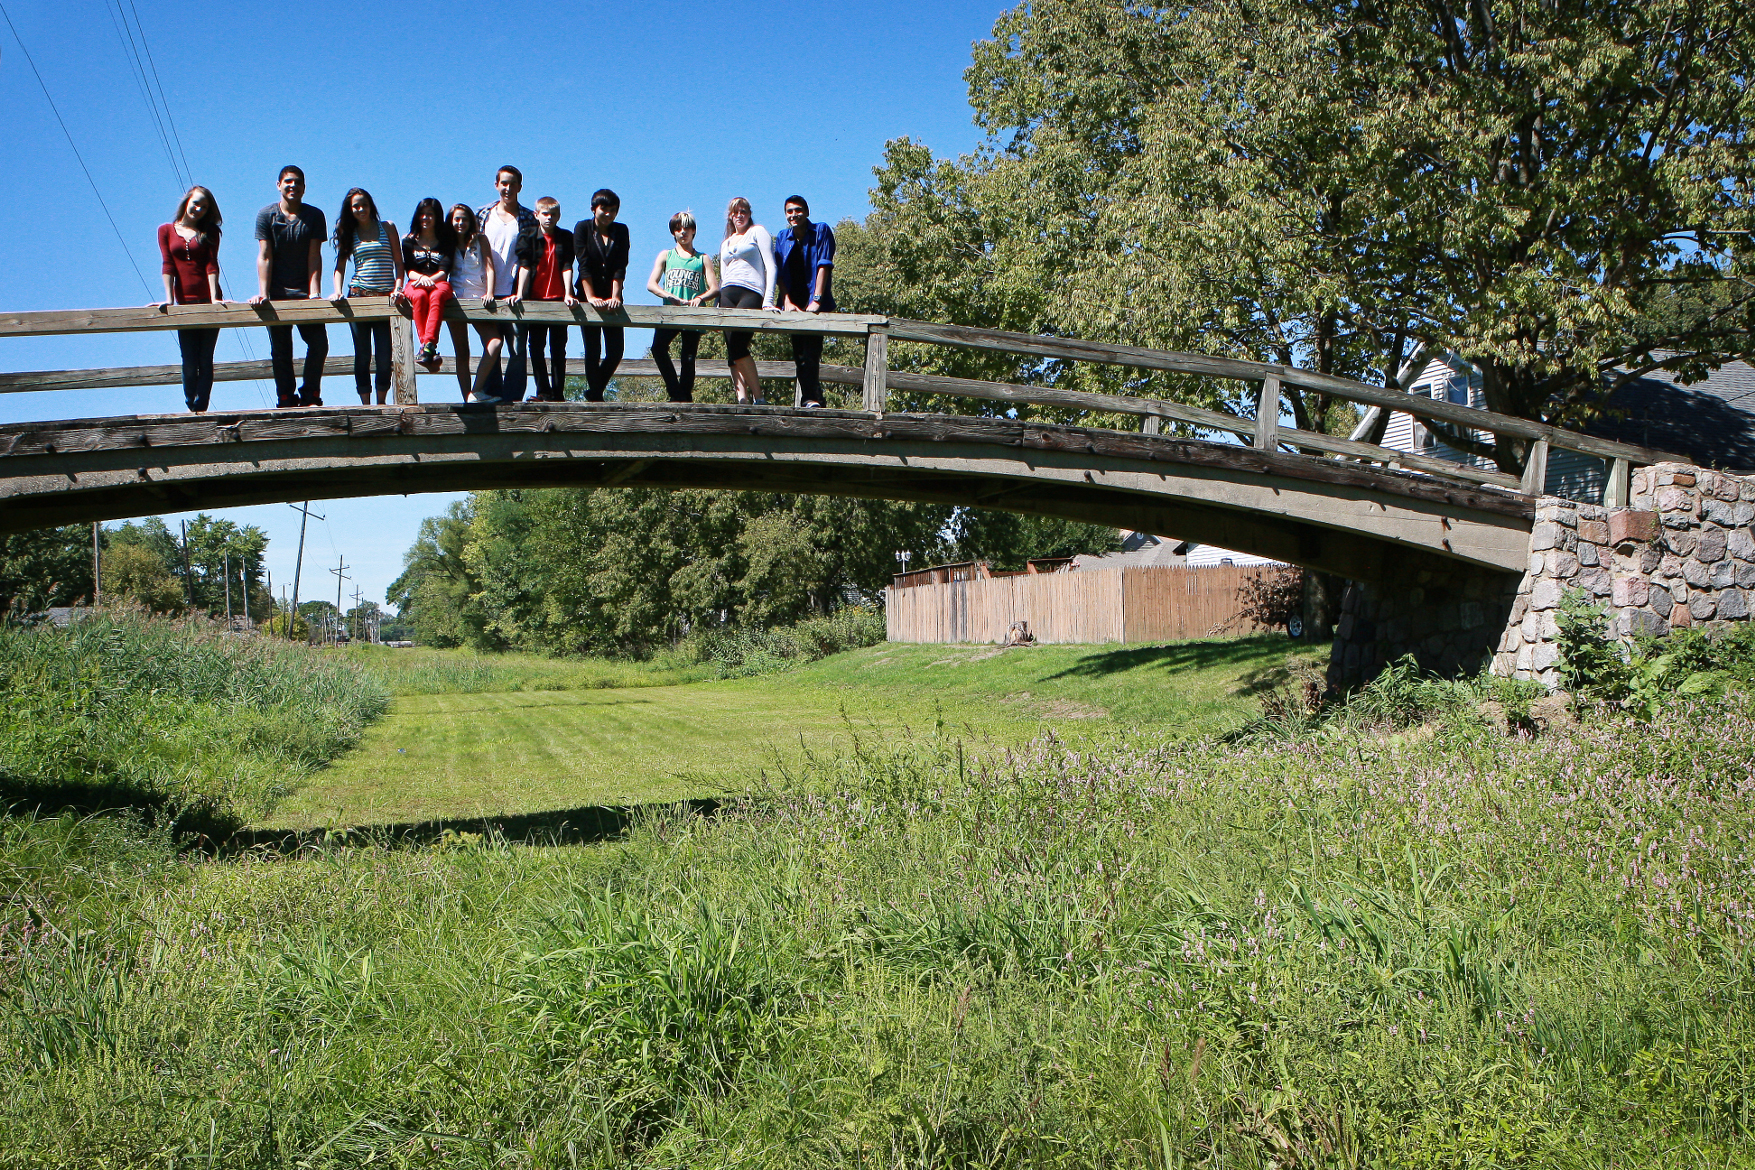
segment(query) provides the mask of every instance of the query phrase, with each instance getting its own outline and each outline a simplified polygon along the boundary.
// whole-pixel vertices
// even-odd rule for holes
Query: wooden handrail
[[[363,297],[335,301],[320,299],[270,301],[256,306],[237,301],[213,305],[146,306],[83,310],[0,313],[0,337],[151,331],[205,327],[232,328],[287,324],[341,324],[409,317],[408,308],[393,305],[388,297]],[[618,313],[603,313],[582,302],[570,307],[560,302],[521,301],[516,307],[503,299],[491,303],[473,299],[451,301],[446,307],[446,319],[506,323],[521,321],[548,324],[568,323],[687,330],[745,329],[757,332],[815,333],[862,337],[887,318],[861,314],[824,314],[670,306],[626,306]]]
[[[1686,461],[1685,457],[1631,444],[1571,432],[1541,422],[1414,395],[1287,366],[1204,355],[898,319],[890,319],[888,333],[890,340],[925,342],[956,347],[1125,366],[1253,382],[1275,378],[1283,385],[1299,386],[1351,401],[1480,430],[1534,440],[1546,439],[1551,446],[1609,459],[1625,459],[1636,462]]]

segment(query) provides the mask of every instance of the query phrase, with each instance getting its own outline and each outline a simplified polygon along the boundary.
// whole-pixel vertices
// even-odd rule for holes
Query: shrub
[[[721,677],[744,677],[791,669],[830,655],[879,643],[887,637],[883,612],[873,607],[850,606],[826,615],[769,630],[743,627],[709,631],[693,636],[685,643],[685,651],[696,661],[717,663]]]

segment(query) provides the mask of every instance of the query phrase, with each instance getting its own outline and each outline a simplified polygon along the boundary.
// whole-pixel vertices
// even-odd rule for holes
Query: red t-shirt
[[[203,243],[183,238],[172,223],[161,224],[158,234],[162,261],[161,272],[172,275],[177,304],[209,304],[211,299],[207,275],[219,273],[217,258],[217,239],[211,236]]]
[[[552,237],[547,237],[544,254],[532,276],[530,299],[549,301],[562,299],[564,292],[564,278],[558,267],[558,252]]]

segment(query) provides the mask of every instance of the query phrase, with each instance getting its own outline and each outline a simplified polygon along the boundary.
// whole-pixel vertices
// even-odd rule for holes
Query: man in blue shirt
[[[808,202],[796,194],[785,201],[784,212],[789,226],[775,235],[773,246],[777,276],[776,289],[780,307],[786,311],[835,312],[832,290],[832,270],[835,247],[834,235],[828,225],[810,221]],[[824,341],[821,333],[795,333],[790,336],[802,406],[817,409],[824,406],[819,372]]]

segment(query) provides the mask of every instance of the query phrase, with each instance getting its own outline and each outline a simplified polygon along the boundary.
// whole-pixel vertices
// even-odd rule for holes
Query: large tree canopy
[[[1749,274],[1752,18],[1741,0],[1585,0],[1353,3],[1208,0],[1173,7],[1102,0],[1038,0],[1003,15],[966,74],[976,118],[990,138],[977,154],[951,162],[906,139],[891,143],[873,195],[875,211],[843,247],[864,271],[847,273],[861,308],[1287,363],[1402,386],[1428,355],[1453,350],[1480,369],[1490,409],[1563,423],[1582,420],[1614,379],[1664,367],[1692,376],[1750,349],[1755,297]],[[1105,389],[1172,394],[1250,413],[1236,387],[1022,363],[997,371],[994,357],[923,355],[915,360],[1023,379],[1108,383]],[[1293,395],[1298,425],[1336,425],[1321,397]],[[1508,470],[1521,466],[1522,448],[1504,443],[1492,453]]]

